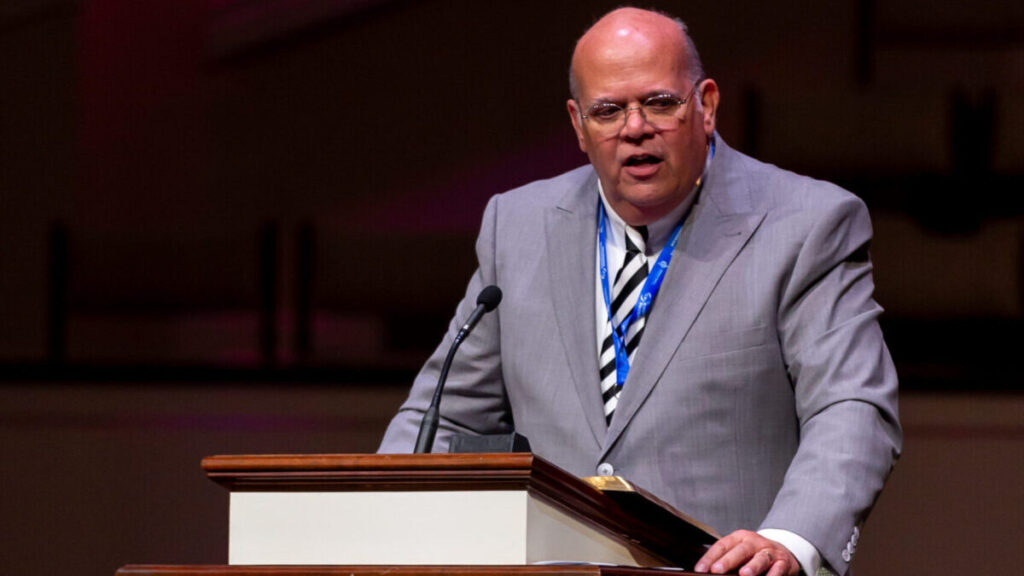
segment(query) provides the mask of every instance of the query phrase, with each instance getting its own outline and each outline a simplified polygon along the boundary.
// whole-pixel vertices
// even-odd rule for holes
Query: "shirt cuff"
[[[757,532],[764,537],[779,543],[788,549],[798,561],[804,574],[811,576],[816,575],[821,565],[821,557],[819,552],[812,544],[802,537],[790,531],[781,529],[762,529]]]

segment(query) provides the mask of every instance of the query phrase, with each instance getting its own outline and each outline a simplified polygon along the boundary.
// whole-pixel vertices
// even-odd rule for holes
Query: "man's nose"
[[[623,134],[628,137],[636,138],[653,131],[653,127],[648,121],[642,106],[633,106],[624,109],[625,119],[624,130]],[[630,112],[637,112],[634,114]]]

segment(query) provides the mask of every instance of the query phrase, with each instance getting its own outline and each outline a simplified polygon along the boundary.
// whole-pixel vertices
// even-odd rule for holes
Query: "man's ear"
[[[702,119],[704,130],[708,138],[712,136],[715,130],[716,126],[717,111],[719,103],[720,95],[717,85],[713,79],[706,79],[700,85],[698,89],[700,94],[701,108],[703,119]]]
[[[567,108],[570,119],[577,137],[580,150],[587,154],[587,146],[584,137],[581,114],[578,103],[575,99],[569,99],[567,102]]]

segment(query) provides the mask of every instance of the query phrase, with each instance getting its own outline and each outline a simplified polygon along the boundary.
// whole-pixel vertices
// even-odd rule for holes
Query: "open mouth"
[[[640,154],[638,155],[633,155],[627,158],[624,165],[628,167],[650,165],[661,163],[662,159],[656,156],[645,154]]]

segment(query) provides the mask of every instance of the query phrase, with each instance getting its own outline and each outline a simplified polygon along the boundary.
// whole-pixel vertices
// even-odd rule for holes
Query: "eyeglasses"
[[[629,112],[635,110],[641,113],[645,121],[657,130],[667,130],[674,129],[682,118],[678,113],[694,94],[699,82],[693,85],[688,94],[682,98],[668,93],[655,95],[647,98],[638,106],[625,106],[621,104],[609,102],[598,103],[589,108],[585,114],[581,114],[581,118],[589,120],[596,131],[601,135],[610,137],[618,134],[626,124]]]

